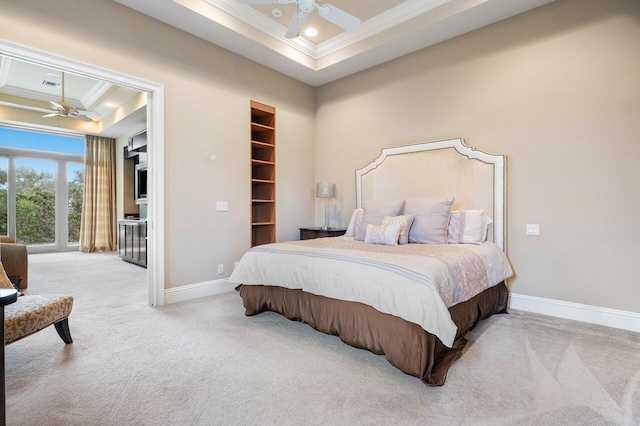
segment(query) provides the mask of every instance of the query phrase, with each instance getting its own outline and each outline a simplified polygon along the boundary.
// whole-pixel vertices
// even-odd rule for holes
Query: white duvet
[[[293,289],[300,289],[310,293],[341,300],[359,302],[371,306],[381,312],[387,313],[417,324],[428,332],[437,336],[446,346],[451,347],[454,341],[457,329],[450,316],[448,307],[467,300],[511,276],[512,271],[506,256],[498,246],[490,242],[479,245],[456,244],[436,245],[413,244],[391,247],[366,244],[349,237],[336,237],[294,242],[269,244],[249,250],[243,257],[230,277],[230,281],[236,284],[277,286]]]

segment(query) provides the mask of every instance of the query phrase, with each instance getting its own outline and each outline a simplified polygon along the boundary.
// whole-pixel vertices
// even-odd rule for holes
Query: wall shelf
[[[251,175],[252,192],[251,205],[252,210],[251,227],[252,238],[251,247],[275,242],[276,230],[276,219],[275,208],[276,204],[275,179],[275,169],[276,163],[275,150],[276,138],[275,133],[276,127],[275,108],[251,100],[250,106],[251,110]]]

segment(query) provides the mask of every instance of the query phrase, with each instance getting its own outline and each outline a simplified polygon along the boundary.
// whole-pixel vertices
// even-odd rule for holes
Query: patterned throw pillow
[[[461,211],[453,211],[451,217],[448,229],[448,242],[451,244],[472,244],[481,245],[486,239],[488,224],[493,222],[486,214],[484,210],[463,210]]]
[[[382,225],[377,226],[370,224],[366,228],[366,232],[364,242],[368,244],[376,244],[394,246],[398,245],[398,239],[402,228],[400,224],[396,224],[388,226]]]
[[[399,216],[387,216],[383,219],[382,224],[386,226],[391,225],[397,224],[401,225],[401,230],[399,238],[399,244],[403,245],[409,243],[409,231],[415,219],[416,215],[403,215]]]

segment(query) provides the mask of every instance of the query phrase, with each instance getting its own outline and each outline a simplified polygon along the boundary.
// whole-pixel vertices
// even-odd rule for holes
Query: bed
[[[270,244],[252,248],[243,257],[229,280],[238,284],[246,315],[255,315],[265,311],[277,312],[292,320],[305,322],[318,331],[339,336],[345,343],[385,356],[392,365],[432,386],[444,385],[448,369],[461,355],[466,343],[465,334],[481,320],[494,314],[506,312],[508,293],[505,280],[512,274],[506,255],[505,156],[492,155],[470,148],[460,139],[448,140],[384,149],[379,157],[363,168],[356,171],[356,207],[361,208],[379,200],[408,200],[423,197],[434,199],[455,196],[454,211],[483,210],[494,222],[486,227],[486,241],[475,244],[407,244],[390,246],[365,243],[349,236]]]

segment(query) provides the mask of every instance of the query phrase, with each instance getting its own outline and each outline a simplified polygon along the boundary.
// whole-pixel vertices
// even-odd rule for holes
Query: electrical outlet
[[[218,268],[218,274],[220,275],[224,273],[224,266],[223,264],[219,264],[217,270]]]
[[[216,211],[228,211],[229,207],[228,202],[224,201],[226,202],[217,201],[219,202],[216,202]]]
[[[539,224],[527,224],[526,227],[526,235],[529,236],[539,236],[540,234]]]

